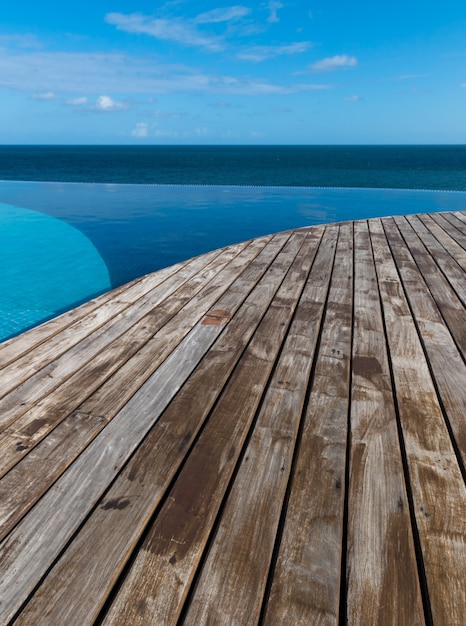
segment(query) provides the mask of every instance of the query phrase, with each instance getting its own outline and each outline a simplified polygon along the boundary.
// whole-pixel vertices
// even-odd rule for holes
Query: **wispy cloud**
[[[136,124],[135,128],[131,131],[131,136],[138,138],[144,138],[148,137],[149,133],[149,127],[147,123],[141,122]]]
[[[256,46],[237,54],[237,58],[248,61],[260,62],[277,56],[299,54],[305,52],[312,46],[311,42],[306,41],[302,42],[296,42],[291,44],[278,46]]]
[[[244,17],[251,13],[251,9],[246,7],[237,5],[237,6],[222,8],[218,8],[201,14],[194,18],[194,22],[198,24],[226,22]]]
[[[268,18],[268,22],[271,23],[276,23],[280,21],[277,15],[277,11],[285,6],[279,1],[277,0],[269,0],[269,8],[270,14]]]
[[[10,48],[12,47],[20,49],[42,49],[42,44],[36,36],[32,34],[18,35],[14,34],[12,35],[0,35],[0,48],[6,47]]]
[[[128,15],[120,13],[110,13],[105,16],[105,21],[110,24],[115,26],[119,30],[135,34],[145,34],[161,40],[174,41],[180,44],[204,48],[210,51],[220,51],[223,47],[221,38],[216,36],[208,36],[201,33],[194,24],[180,18],[172,19],[159,19],[150,17],[136,13]]]
[[[344,98],[344,101],[349,102],[355,103],[364,101],[363,100],[363,98],[361,96],[357,95],[353,95]]]
[[[179,17],[171,18],[158,18],[137,13],[125,14],[116,12],[108,13],[105,17],[106,23],[113,25],[119,30],[135,34],[145,34],[160,40],[173,41],[183,45],[198,47],[214,52],[222,50],[224,46],[223,37],[202,32],[199,26],[207,24],[216,24],[234,21],[249,15],[252,10],[244,6],[236,5],[234,6],[214,9],[210,11],[202,13],[191,19]]]
[[[58,95],[52,91],[46,91],[48,92],[37,93],[32,96],[34,100],[49,101],[59,99]]]
[[[335,56],[322,59],[312,64],[309,68],[314,72],[323,72],[332,71],[343,68],[354,67],[358,64],[356,57],[352,57],[345,55],[335,55]]]
[[[76,107],[85,105],[89,102],[87,97],[77,97],[75,98],[70,98],[64,103],[68,106],[72,106]]]
[[[58,93],[64,94],[68,100],[76,100],[78,105],[82,93],[95,94],[96,99],[101,94],[124,93],[132,96],[146,94],[153,98],[157,94],[180,93],[199,93],[223,95],[267,95],[293,93],[303,91],[329,89],[331,85],[286,84],[252,76],[207,73],[195,68],[180,64],[164,64],[149,56],[113,54],[42,52],[32,54],[20,53],[0,54],[0,88],[19,90],[36,95]],[[129,107],[129,102],[117,102],[107,95],[103,99],[98,101],[88,109],[104,111],[114,111]]]

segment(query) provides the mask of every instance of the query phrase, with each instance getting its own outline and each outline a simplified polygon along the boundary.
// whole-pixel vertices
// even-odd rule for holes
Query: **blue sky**
[[[341,0],[269,0],[233,3],[205,0],[171,0],[164,2],[141,0],[85,0],[71,3],[54,0],[17,0],[3,4],[0,13],[0,144],[407,144],[466,143],[466,3],[462,0],[377,2],[365,0],[353,3]]]

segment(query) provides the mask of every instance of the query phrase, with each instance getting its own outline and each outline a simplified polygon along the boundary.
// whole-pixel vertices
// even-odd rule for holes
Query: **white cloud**
[[[258,62],[282,55],[290,55],[303,53],[309,49],[313,43],[304,41],[305,42],[296,42],[291,44],[279,46],[256,46],[250,49],[240,53],[238,53],[237,57],[243,60]]]
[[[213,9],[213,10],[198,15],[194,20],[197,24],[210,23],[216,23],[234,20],[247,16],[251,13],[251,9],[239,5],[230,7]]]
[[[464,83],[462,84],[461,85],[462,88],[466,88],[466,83]]]
[[[39,49],[43,47],[39,40],[35,35],[29,34],[23,35],[0,35],[0,48],[5,46],[9,47],[13,46],[14,47],[25,49]]]
[[[75,98],[71,98],[66,101],[65,104],[69,106],[82,106],[88,103],[88,98],[86,97],[77,97]]]
[[[284,5],[280,2],[277,0],[269,0],[269,6],[270,14],[268,20],[268,22],[272,23],[276,23],[280,21],[277,15],[277,10],[281,9]]]
[[[208,36],[204,35],[197,30],[195,24],[179,18],[171,19],[159,19],[153,18],[136,13],[128,15],[120,13],[110,13],[105,16],[105,21],[110,24],[116,26],[117,29],[136,34],[145,34],[161,40],[174,41],[183,45],[197,46],[212,51],[219,51],[223,49],[222,39],[215,36]]]
[[[357,61],[356,57],[350,57],[346,55],[335,55],[335,56],[322,59],[311,65],[310,69],[315,72],[320,72],[331,71],[342,68],[349,67],[353,67],[357,65]]]
[[[142,123],[137,123],[135,128],[131,131],[131,135],[134,137],[139,138],[144,138],[148,137],[149,131],[149,127],[147,123],[141,122]]]
[[[114,100],[110,97],[105,95],[98,96],[98,98],[94,107],[92,107],[96,110],[103,111],[115,111],[127,109],[128,107],[127,103],[119,102]]]
[[[46,101],[55,100],[59,98],[59,96],[54,93],[55,92],[49,91],[47,92],[33,94],[33,99],[38,100]]]
[[[361,96],[357,95],[353,95],[353,96],[346,97],[343,99],[347,102],[352,102],[354,103],[363,101],[363,99]]]
[[[59,91],[67,94],[68,99],[79,98],[84,91],[91,94],[125,93],[135,95],[148,94],[152,99],[158,94],[181,93],[196,93],[225,95],[259,95],[295,93],[294,92],[332,88],[328,85],[282,84],[248,76],[237,76],[209,74],[182,64],[163,64],[147,55],[142,56],[119,54],[44,52],[39,52],[32,54],[0,54],[0,88],[24,91],[28,93],[43,93],[44,85],[53,93]],[[128,108],[128,102],[118,102],[100,99],[91,109],[105,111]]]

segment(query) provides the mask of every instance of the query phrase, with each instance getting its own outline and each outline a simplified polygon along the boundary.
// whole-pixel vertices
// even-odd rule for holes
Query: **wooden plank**
[[[103,623],[129,623],[136,624],[149,623],[172,624],[176,622],[234,470],[252,423],[266,384],[295,309],[297,300],[304,286],[312,260],[304,248],[297,257],[222,395],[176,481],[134,561],[130,572]],[[322,245],[331,243],[326,231]]]
[[[451,255],[452,249],[449,254],[445,249],[430,232],[422,221],[418,216],[409,216],[405,219],[412,227],[418,238],[424,245],[428,251],[430,256],[445,275],[458,297],[462,302],[463,306],[466,305],[466,287],[464,270],[460,267],[456,261]],[[436,268],[433,262],[431,264],[433,274]],[[440,282],[438,277],[436,283]]]
[[[266,310],[287,269],[287,265],[278,258],[273,265],[275,271],[266,273],[227,326],[225,330],[165,412],[157,424],[96,509],[66,552],[38,590],[22,614],[22,623],[74,623],[82,625],[93,623],[118,574],[129,557],[144,528],[160,501],[221,391],[224,385]],[[249,273],[243,277],[247,282],[258,278],[258,274]],[[313,231],[310,236],[316,246],[320,237]],[[276,271],[278,265],[282,265],[282,273]],[[290,253],[284,251],[284,262]],[[66,587],[61,583],[67,579]],[[107,541],[111,534],[112,542]]]
[[[296,461],[281,541],[264,619],[264,625],[303,624],[337,625],[339,618],[340,577],[345,489],[345,467],[346,459],[352,324],[352,283],[353,279],[352,224],[341,227],[320,345]]]
[[[73,461],[82,450],[109,421],[100,416],[91,416],[76,410],[66,419],[32,452],[15,468],[11,470],[0,484],[0,539],[4,537],[35,502]],[[236,293],[238,302],[264,272],[268,261],[272,260],[289,237],[281,236],[274,238],[259,254],[241,276],[243,281],[243,293]],[[225,295],[219,306],[228,305],[233,312],[238,305],[233,302],[230,294],[228,304]],[[66,393],[73,391],[66,386],[60,401],[61,406],[67,402]],[[34,438],[35,433],[29,436],[28,443]],[[135,327],[136,332],[142,333],[142,329]],[[245,327],[242,331],[247,333],[249,329]],[[106,358],[111,360],[111,355],[107,354]],[[10,441],[10,449],[17,450],[13,447]],[[25,437],[19,441],[25,442]],[[53,402],[54,396],[49,398]],[[90,377],[94,372],[91,369]],[[17,455],[22,454],[18,450]],[[2,459],[3,464],[7,463]]]
[[[0,618],[10,618],[36,586],[38,581],[51,566],[73,534],[109,485],[152,427],[228,322],[227,316],[216,323],[202,323],[208,320],[208,316],[203,317],[185,338],[98,436],[0,545],[0,565],[4,574],[0,581]],[[305,234],[296,234],[291,238],[299,244]],[[217,278],[226,290],[225,278],[220,273]],[[24,575],[19,579],[14,575],[17,570],[24,570]],[[219,294],[216,287],[209,294],[212,298]],[[56,512],[51,518],[51,511]]]
[[[215,531],[215,535],[204,562],[183,621],[188,624],[258,624],[292,464],[310,374],[329,287],[338,233],[336,229],[331,243],[323,242],[315,261],[312,273],[299,302],[282,350],[265,395],[253,431]]]
[[[380,223],[372,222],[371,227],[391,358],[396,395],[405,448],[414,508],[425,570],[433,619],[436,626],[463,625],[466,612],[466,595],[464,591],[464,581],[466,577],[466,549],[464,539],[466,535],[466,488],[442,413],[426,359],[390,252],[387,245]],[[466,386],[466,376],[461,385]]]
[[[418,216],[424,224],[443,246],[461,267],[463,271],[466,271],[466,233],[464,235],[451,225],[444,215],[440,214],[426,215]],[[464,242],[464,245],[459,244],[462,238]]]
[[[466,224],[466,211],[456,211],[452,213],[454,217],[464,224]]]
[[[410,247],[408,251],[398,230],[391,220],[383,220],[384,228],[406,291],[407,298],[412,309],[435,379],[439,393],[448,416],[448,421],[457,447],[462,458],[463,467],[466,463],[466,424],[464,418],[464,408],[466,404],[466,385],[462,384],[466,377],[464,330],[459,323],[455,325],[448,310],[449,305],[453,308],[454,303],[444,299],[430,279],[429,284],[437,294],[435,301],[424,280],[425,274],[421,274],[410,252],[415,253],[415,245],[416,239],[412,230],[406,228],[405,235],[409,240]],[[441,305],[443,314],[450,320],[448,329],[437,305]],[[457,308],[457,313],[461,315],[461,308]],[[442,303],[446,303],[447,309]]]
[[[436,218],[442,226],[457,243],[464,249],[466,249],[466,227],[464,222],[459,219],[457,215],[450,212],[446,213],[436,215]]]
[[[346,619],[348,624],[407,625],[424,623],[407,494],[404,481],[402,460],[398,438],[396,417],[375,271],[367,225],[362,222],[355,222],[355,235],[354,333],[352,363],[351,428],[351,444],[348,515]]]
[[[466,355],[466,311],[463,303],[449,280],[449,276],[441,272],[433,257],[424,247],[418,236],[406,221],[398,219],[395,221],[402,236],[410,250],[410,254],[418,267],[414,270],[417,275],[427,286],[429,293],[427,297],[428,303],[433,298],[441,315],[438,319],[444,324],[446,323],[449,330],[463,355]],[[396,252],[402,256],[404,244],[399,239],[400,250]],[[456,276],[456,283],[462,282]],[[427,310],[430,310],[430,305],[426,304]],[[465,276],[463,271],[463,282],[465,282]]]

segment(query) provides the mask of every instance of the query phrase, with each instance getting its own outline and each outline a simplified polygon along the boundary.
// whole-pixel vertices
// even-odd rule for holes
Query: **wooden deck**
[[[372,220],[313,227],[261,238],[213,252],[138,280],[0,345],[0,623],[37,626],[132,625],[407,625],[464,626],[466,622],[466,213],[459,212]]]

